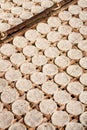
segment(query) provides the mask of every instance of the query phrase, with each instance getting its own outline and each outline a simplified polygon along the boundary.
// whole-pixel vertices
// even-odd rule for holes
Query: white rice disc
[[[58,85],[55,83],[51,81],[49,81],[45,82],[42,86],[42,89],[45,93],[50,94],[54,94],[58,89]]]
[[[22,75],[20,71],[19,70],[9,69],[5,74],[5,78],[10,81],[17,81],[20,77],[21,79]]]
[[[65,105],[66,104],[70,102],[71,101],[71,97],[69,93],[68,94],[66,90],[59,90],[61,91],[56,91],[54,95],[54,100],[59,104]]]
[[[25,20],[30,18],[34,15],[33,14],[32,12],[24,11],[26,12],[22,12],[22,14],[20,16],[21,19]]]
[[[2,18],[0,19],[7,20],[8,20],[14,17],[12,13],[8,13],[4,12],[2,15]],[[1,16],[0,15],[0,17],[1,17]]]
[[[45,75],[52,76],[58,73],[58,67],[54,64],[47,64],[43,66],[43,72]]]
[[[87,112],[85,112],[81,114],[80,118],[80,122],[85,126],[87,126]]]
[[[14,129],[19,130],[26,130],[26,127],[21,123],[17,122],[17,123],[12,124],[9,128],[8,130],[16,130]]]
[[[5,10],[11,10],[11,9],[13,6],[12,2],[3,2],[5,3],[1,3],[1,8]]]
[[[80,66],[84,68],[85,69],[87,69],[87,57],[82,57],[84,58],[81,58],[79,62]]]
[[[79,99],[82,103],[87,104],[87,91],[83,91],[79,96]]]
[[[3,108],[3,104],[4,103],[0,102],[0,112],[2,112]]]
[[[84,108],[82,104],[78,101],[73,101],[73,100],[69,102],[66,106],[66,111],[71,114],[77,116],[84,112]],[[78,107],[78,111],[77,109]]]
[[[70,81],[71,79],[71,77],[64,72],[63,72],[56,74],[56,76],[54,78],[54,79],[57,84],[66,86]]]
[[[32,42],[35,42],[36,41],[39,36],[40,38],[40,33],[37,33],[39,32],[33,29],[31,29],[25,32],[25,38],[28,40]]]
[[[67,52],[69,53],[67,54],[69,58],[73,59],[74,60],[78,60],[82,58],[82,52],[78,49],[71,49]]]
[[[18,18],[14,17],[16,18],[10,18],[8,21],[9,24],[13,26],[15,26],[23,22],[22,19]]]
[[[24,48],[27,44],[27,40],[22,36],[18,36],[14,37],[13,41],[13,45],[17,47],[18,48]]]
[[[48,114],[52,114],[57,108],[57,104],[51,99],[45,99],[41,101],[39,107],[41,112],[48,115]]]
[[[80,14],[82,10],[80,6],[76,5],[72,5],[68,7],[70,8],[68,9],[71,14],[75,15]]]
[[[3,79],[4,78],[0,78],[0,93],[4,90],[7,85],[8,87],[8,83],[7,80]]]
[[[51,42],[56,42],[60,40],[62,36],[58,33],[60,32],[54,31],[50,31],[47,35],[47,39]]]
[[[28,91],[27,96],[27,100],[34,103],[38,103],[44,99],[44,93],[40,90],[37,88],[33,89],[32,89]]]
[[[59,56],[60,52],[57,47],[51,47],[47,48],[44,52],[45,56],[46,56],[50,58],[54,58],[58,56]]]
[[[77,96],[78,95],[84,90],[84,86],[79,82],[78,81],[74,81],[74,82],[69,83],[67,87],[67,90],[70,91],[68,92]]]
[[[0,23],[0,31],[3,32],[4,32],[10,29],[10,25],[7,23]]]
[[[20,67],[21,72],[25,74],[31,74],[35,72],[36,70],[36,66],[34,64],[27,62],[25,63],[23,63]]]
[[[0,72],[4,72],[10,69],[12,65],[10,61],[6,60],[2,60],[1,58],[0,63]]]
[[[82,1],[84,0],[79,0],[78,3],[78,5],[82,7],[83,8],[87,7],[87,0]]]
[[[23,115],[28,112],[30,108],[29,104],[26,100],[18,99],[20,100],[16,100],[12,105],[12,112],[16,115],[20,116]]]
[[[23,8],[21,7],[16,7],[18,6],[14,7],[11,9],[11,13],[15,15],[19,15],[23,12]]]
[[[44,8],[48,8],[52,6],[54,4],[53,1],[47,0],[43,1],[41,1],[41,6]]]
[[[68,40],[60,40],[57,45],[59,49],[63,51],[67,51],[71,49],[72,47],[72,45],[70,41]]]
[[[32,13],[37,14],[43,11],[44,9],[44,8],[38,5],[34,5],[33,7],[32,5],[31,11]]]
[[[1,95],[1,98],[2,102],[8,104],[14,102],[19,96],[19,94],[15,88],[7,87],[3,90],[3,91]]]
[[[77,32],[71,32],[68,37],[68,39],[71,43],[76,44],[78,44],[81,40],[82,42],[83,38],[81,34]]]
[[[41,66],[47,63],[47,60],[46,56],[42,55],[34,55],[36,56],[32,57],[32,63],[38,66]]]
[[[47,39],[43,38],[37,38],[36,42],[35,43],[36,47],[42,50],[43,50],[47,49],[50,45],[50,43]]]
[[[66,130],[74,130],[72,129],[77,130],[84,130],[83,125],[79,123],[73,122],[69,122],[71,123],[68,123],[65,129]]]
[[[25,124],[31,127],[35,127],[38,126],[42,123],[43,119],[42,113],[40,112],[35,109],[34,109],[30,111],[25,115],[24,120]]]
[[[16,53],[12,54],[12,56],[10,58],[11,62],[15,65],[19,66],[25,62],[25,56],[21,53]]]
[[[3,111],[1,112],[0,113],[0,128],[2,129],[6,129],[13,123],[14,119],[14,115],[9,111]]]
[[[42,124],[38,126],[37,130],[55,130],[55,127],[50,123],[42,123]]]
[[[79,18],[84,21],[87,21],[87,11],[83,11],[79,14]]]
[[[59,25],[58,31],[59,33],[66,36],[70,34],[72,30],[72,28],[70,26],[66,25],[61,25],[60,27]]]
[[[14,3],[18,5],[23,5],[21,4],[25,1],[23,0],[13,0]]]
[[[10,56],[14,53],[16,52],[16,50],[14,46],[10,44],[6,44],[2,45],[2,47],[0,49],[0,51],[3,55]]]
[[[56,65],[62,68],[64,68],[68,66],[69,66],[70,62],[70,59],[67,57],[62,55],[57,57],[56,56],[55,63]]]
[[[86,26],[81,26],[80,30],[79,30],[81,34],[86,35],[87,37],[87,26],[85,25]]]
[[[78,65],[70,65],[69,67],[68,65],[67,72],[68,74],[74,77],[79,77],[83,72],[82,68]]]
[[[32,74],[31,77],[32,82],[34,82],[36,84],[44,84],[42,83],[46,82],[47,78],[45,74],[41,72],[36,72]]]
[[[57,126],[62,127],[64,126],[69,122],[70,118],[67,112],[63,111],[55,111],[52,116],[51,119],[53,124]]]
[[[59,18],[57,17],[51,17],[53,16],[49,17],[47,22],[50,27],[59,27],[61,24],[61,22]]]
[[[24,1],[22,5],[23,7],[24,8],[30,10],[31,10],[32,6],[36,5],[33,3],[35,2],[29,1]]]
[[[80,82],[84,85],[87,86],[87,73],[83,73],[80,78]]]
[[[87,40],[83,40],[78,43],[78,48],[79,48],[83,51],[87,51]]]
[[[78,18],[74,18],[74,17],[70,19],[69,23],[72,28],[80,28],[83,24],[82,20]]]
[[[16,83],[16,88],[21,91],[26,92],[32,88],[32,84],[31,81],[24,78],[20,78],[22,79],[18,79],[18,81]]]
[[[68,11],[61,11],[58,16],[59,16],[60,19],[65,21],[69,21],[72,17],[71,13]]]
[[[50,26],[48,24],[44,23],[39,23],[36,28],[38,32],[40,32],[42,34],[46,34],[50,32]]]
[[[24,47],[23,50],[24,55],[30,57],[38,54],[38,50],[35,46],[31,45]]]

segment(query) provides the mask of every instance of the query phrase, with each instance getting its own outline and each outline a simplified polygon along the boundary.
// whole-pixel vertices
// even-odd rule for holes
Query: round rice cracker
[[[77,5],[70,5],[68,10],[69,10],[70,13],[74,15],[77,15],[81,13],[82,11],[82,10],[80,6],[76,4]]]
[[[65,68],[70,65],[70,59],[67,57],[62,55],[57,57],[56,56],[55,63],[55,64],[61,68]]]
[[[85,69],[87,69],[87,57],[82,57],[84,58],[81,58],[79,62],[80,66],[84,68]]]
[[[82,102],[72,100],[72,101],[69,102],[66,106],[66,111],[71,114],[75,116],[77,116],[84,112],[84,106],[80,103]],[[78,107],[78,112],[77,110]]]
[[[8,111],[4,111],[0,112],[0,128],[2,129],[6,129],[12,124],[14,120],[14,116],[12,112]]]
[[[60,111],[62,110],[58,111],[55,111],[52,116],[51,119],[53,124],[59,127],[62,127],[69,123],[70,118],[67,112],[65,111]]]
[[[19,99],[15,101],[12,105],[12,112],[16,115],[20,116],[26,114],[30,109],[29,101],[28,103],[27,101],[22,99]]]
[[[58,73],[58,67],[56,65],[52,64],[47,64],[43,66],[43,72],[45,75],[52,76]]]
[[[79,28],[83,25],[83,21],[81,19],[77,18],[71,18],[69,22],[70,26],[73,28]]]
[[[32,89],[28,91],[27,96],[27,100],[30,102],[32,102],[37,104],[44,99],[44,93],[40,90],[37,88],[33,89]]]
[[[72,45],[70,41],[68,40],[60,40],[57,45],[57,47],[61,50],[66,52],[72,48]]]
[[[41,72],[35,72],[30,76],[32,77],[30,77],[32,82],[34,82],[34,83],[39,85],[40,84],[44,84],[42,83],[46,82],[47,78],[45,74]]]
[[[73,44],[77,44],[84,39],[83,38],[83,37],[80,33],[76,32],[71,32],[68,37],[68,40]]]
[[[11,44],[7,43],[7,44],[2,45],[0,49],[0,51],[3,55],[10,56],[14,53],[16,52],[16,51],[15,47]]]
[[[78,3],[79,6],[83,8],[87,7],[87,0],[82,1],[84,0],[79,0]]]
[[[39,23],[36,28],[38,32],[42,34],[46,34],[50,32],[50,28],[51,29],[49,25],[45,23]]]
[[[49,26],[55,28],[55,27],[59,27],[61,24],[61,20],[57,17],[51,17],[53,16],[49,17],[47,22]]]
[[[82,124],[80,123],[75,122],[72,122],[68,123],[65,129],[66,130],[72,130],[73,128],[77,130],[84,130],[84,128]]]
[[[31,127],[35,127],[39,126],[42,122],[43,121],[43,117],[42,113],[38,111],[35,109],[34,109],[30,111],[25,115],[24,120],[25,124]],[[32,122],[33,122],[33,123],[32,124]]]
[[[32,85],[31,81],[24,78],[20,78],[22,79],[18,79],[18,81],[16,83],[16,87],[19,91],[26,92],[32,88]]]
[[[78,49],[70,49],[67,54],[67,56],[73,60],[77,60],[81,59],[83,55],[81,51]]]
[[[61,25],[60,27],[59,25],[58,31],[59,33],[66,36],[70,34],[72,30],[72,28],[68,25]]]
[[[65,105],[66,104],[70,102],[71,101],[71,97],[69,93],[65,90],[59,90],[61,91],[56,91],[54,95],[54,100],[59,104]]]
[[[70,82],[67,87],[68,92],[76,96],[77,96],[83,92],[84,88],[84,87],[80,82],[76,81],[72,82]]]
[[[80,121],[83,125],[87,127],[87,111],[85,112],[83,112],[80,116]]]
[[[21,123],[17,122],[13,124],[9,127],[9,129],[7,130],[15,130],[13,129],[20,130],[18,129],[22,130],[26,130],[26,126]]]
[[[11,67],[12,66],[11,62],[7,60],[2,60],[1,58],[0,63],[0,72],[4,72],[8,71]]]
[[[14,37],[13,41],[13,45],[17,47],[18,48],[24,48],[27,44],[27,40],[22,36],[18,36]],[[21,42],[20,43],[20,41],[21,41]]]
[[[10,81],[16,81],[22,77],[22,75],[20,71],[18,70],[16,70],[12,68],[8,70],[5,74],[5,78]]]
[[[55,128],[52,123],[42,123],[42,124],[38,126],[37,130],[55,130]]]
[[[54,94],[58,89],[58,85],[52,81],[48,81],[44,83],[43,82],[42,89],[43,91],[48,94]]]
[[[2,78],[0,78],[0,93],[4,91],[3,90],[7,87],[5,86],[8,86],[8,81],[6,79]]]
[[[19,94],[17,90],[14,88],[12,88],[8,86],[9,87],[6,87],[3,91],[1,95],[1,101],[6,104],[9,104],[13,102],[17,99],[19,98]]]
[[[67,68],[66,72],[67,70],[67,73],[73,77],[79,77],[83,72],[82,68],[78,65],[71,65]]]
[[[54,80],[57,84],[65,86],[70,82],[71,78],[69,75],[64,72],[63,72],[56,74],[54,78]]]
[[[87,73],[83,73],[80,77],[80,81],[83,85],[87,86]]]
[[[58,16],[61,20],[65,21],[69,21],[72,17],[71,13],[68,11],[61,11]]]
[[[81,40],[78,44],[78,48],[82,50],[83,51],[87,51],[87,40]]]
[[[87,91],[83,91],[79,96],[79,100],[86,105],[87,103]]]
[[[41,112],[47,115],[50,115],[48,114],[52,115],[52,114],[57,108],[57,104],[51,99],[45,99],[41,101],[39,107]],[[51,107],[50,108],[50,106],[51,106]]]

